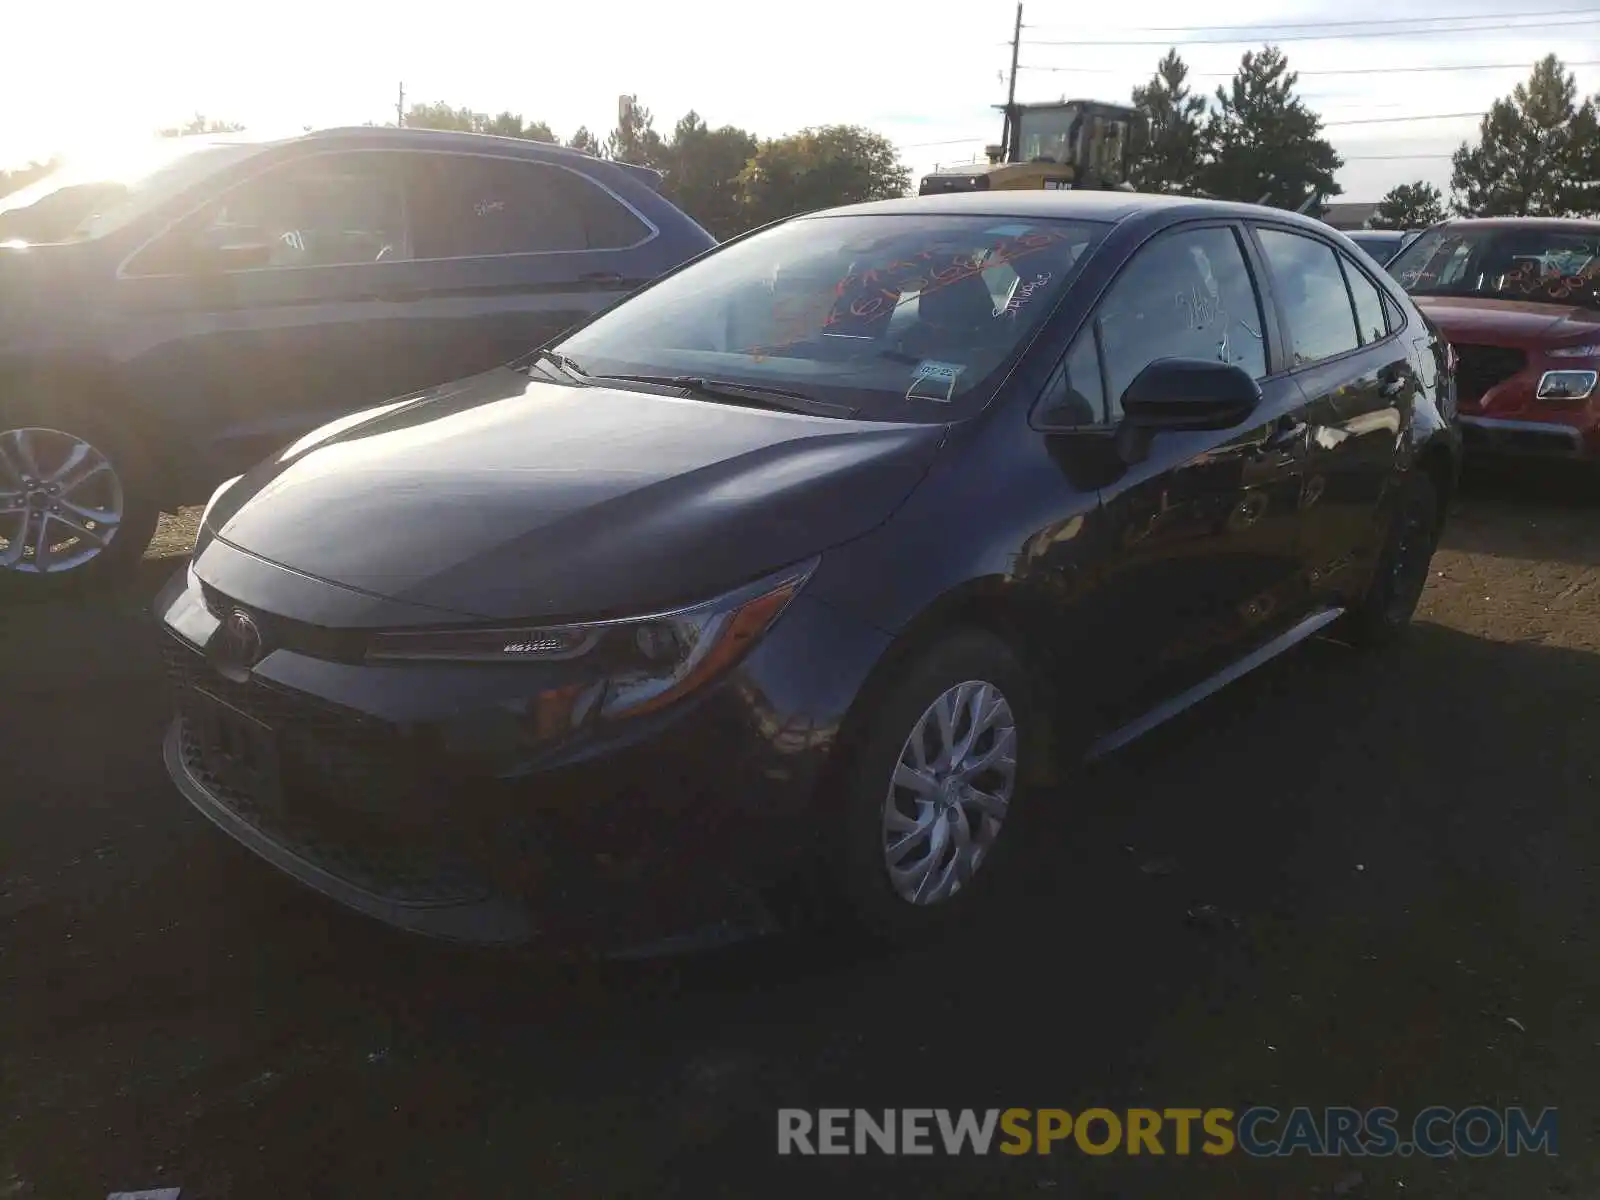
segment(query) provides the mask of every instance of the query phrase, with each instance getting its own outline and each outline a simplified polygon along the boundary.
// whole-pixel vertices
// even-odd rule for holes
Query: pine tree
[[[1154,75],[1147,84],[1133,89],[1132,104],[1144,114],[1146,127],[1130,163],[1130,181],[1138,191],[1157,193],[1195,193],[1203,160],[1202,123],[1206,108],[1205,97],[1193,94],[1187,83],[1189,68],[1174,48],[1161,60]]]
[[[1218,198],[1249,202],[1261,201],[1281,207],[1297,208],[1314,192],[1328,198],[1341,192],[1334,175],[1344,163],[1331,144],[1321,137],[1322,121],[1295,93],[1298,75],[1289,70],[1286,56],[1277,47],[1269,46],[1258,52],[1246,52],[1230,85],[1216,91],[1216,105],[1207,122],[1203,138],[1208,157],[1198,179],[1207,193]]]

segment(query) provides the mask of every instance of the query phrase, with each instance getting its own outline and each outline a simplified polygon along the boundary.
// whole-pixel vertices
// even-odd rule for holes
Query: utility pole
[[[399,86],[396,108],[397,118],[396,127],[403,127],[405,115],[405,88],[402,81]]]
[[[1016,133],[1017,114],[1015,104],[1015,96],[1022,24],[1023,3],[1017,0],[1007,99],[1004,111],[1003,133],[1001,155],[999,161],[1004,161],[1009,158]]]
[[[1022,23],[1023,6],[1020,0],[1016,7],[1015,23],[1010,70],[1007,104],[1008,110],[1015,102],[1015,95]]]

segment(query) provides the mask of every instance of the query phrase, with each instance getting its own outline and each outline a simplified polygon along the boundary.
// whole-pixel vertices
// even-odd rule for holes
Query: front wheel
[[[1344,617],[1340,630],[1354,643],[1365,646],[1384,646],[1399,639],[1409,626],[1426,584],[1439,533],[1439,491],[1430,476],[1419,471],[1408,477],[1402,485],[1396,499],[1385,544],[1366,594]]]
[[[856,926],[889,941],[903,941],[967,919],[1002,871],[1016,839],[1014,808],[1035,712],[1026,675],[1007,645],[987,632],[969,631],[953,635],[919,656],[864,718],[866,732],[845,773],[843,845],[838,856],[843,897]]]
[[[63,415],[52,418],[7,417],[0,413],[0,587],[23,596],[52,592],[121,574],[139,561],[153,533],[159,514],[150,496],[145,461],[132,441],[107,424]]]

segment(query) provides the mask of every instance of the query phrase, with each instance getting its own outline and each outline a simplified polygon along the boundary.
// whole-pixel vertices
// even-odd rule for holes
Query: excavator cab
[[[1005,117],[1003,141],[986,148],[988,164],[971,164],[939,169],[921,179],[919,195],[933,195],[964,191],[1061,189],[1104,190],[1116,188],[1132,190],[1127,183],[1130,155],[1143,130],[1142,113],[1128,106],[1085,100],[1039,104],[1011,104],[999,106]]]

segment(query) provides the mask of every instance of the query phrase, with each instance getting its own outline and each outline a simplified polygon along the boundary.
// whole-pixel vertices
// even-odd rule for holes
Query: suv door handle
[[[621,273],[600,271],[601,272],[591,272],[583,274],[578,277],[580,282],[598,284],[621,284],[628,281]]]

